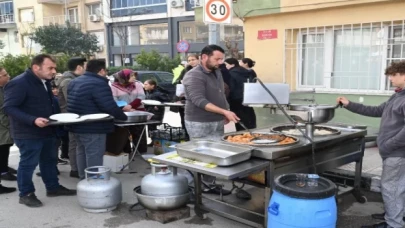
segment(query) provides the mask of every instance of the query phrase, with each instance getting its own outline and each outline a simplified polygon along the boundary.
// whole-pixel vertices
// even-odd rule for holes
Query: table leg
[[[357,161],[356,160],[355,170],[354,185],[353,194],[356,199],[359,203],[365,203],[367,202],[367,198],[361,193],[361,183],[362,165],[365,148],[365,143],[364,138],[362,144],[361,148],[362,154],[361,158]]]
[[[202,174],[194,172],[194,178],[195,200],[195,204],[194,209],[195,213],[199,218],[204,219],[206,218],[206,215],[204,214],[208,213],[201,208],[202,204],[202,191],[201,187],[202,183]]]
[[[123,171],[133,160],[136,154],[138,154],[140,156],[141,160],[149,164],[150,163],[143,158],[138,150],[139,145],[141,141],[142,137],[145,132],[146,128],[146,125],[144,125],[141,133],[139,136],[138,141],[137,139],[137,144],[135,145],[133,145],[132,151],[132,155],[127,164],[124,166],[123,167],[120,171]]]
[[[265,179],[266,177],[265,183],[264,200],[265,205],[264,210],[264,222],[263,227],[265,227],[266,228],[268,223],[268,208],[270,200],[272,193],[273,185],[274,181],[274,177],[275,165],[273,161],[272,160],[267,168],[266,166],[266,172]]]

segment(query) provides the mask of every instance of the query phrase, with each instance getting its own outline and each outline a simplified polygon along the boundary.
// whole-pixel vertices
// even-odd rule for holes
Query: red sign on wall
[[[278,35],[276,29],[271,29],[273,30],[259,30],[258,33],[258,38],[259,40],[272,39],[276,39]]]

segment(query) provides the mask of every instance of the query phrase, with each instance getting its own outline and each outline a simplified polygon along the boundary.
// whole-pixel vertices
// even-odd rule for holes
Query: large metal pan
[[[287,144],[280,144],[279,142],[271,143],[265,144],[267,143],[258,143],[250,142],[249,144],[237,143],[227,141],[227,138],[230,136],[242,135],[244,133],[236,133],[235,132],[226,134],[221,138],[223,139],[221,140],[234,145],[245,145],[255,147],[279,147],[295,145],[295,144],[299,143],[300,139],[298,137],[292,136],[291,135],[279,134],[280,135],[281,135],[292,138],[296,141],[295,142]],[[269,135],[274,135],[279,133],[269,133],[257,132],[253,132],[256,134]]]
[[[276,126],[271,128],[270,130],[273,132],[278,132],[283,134],[287,134],[295,136],[304,136],[300,133],[302,132],[292,133],[286,133],[282,131],[287,131],[296,129],[297,128],[301,130],[305,133],[305,125],[298,125],[297,127],[293,125],[279,125],[281,126]],[[322,126],[314,126],[314,129],[317,130],[324,130],[330,132],[329,134],[318,135],[314,134],[315,137],[322,137],[327,136],[340,134],[341,132],[338,130],[330,127]]]
[[[151,113],[143,111],[135,111],[131,112],[124,112],[128,117],[128,119],[124,121],[123,120],[119,120],[115,119],[115,122],[120,123],[132,123],[147,122],[153,115],[153,113]]]

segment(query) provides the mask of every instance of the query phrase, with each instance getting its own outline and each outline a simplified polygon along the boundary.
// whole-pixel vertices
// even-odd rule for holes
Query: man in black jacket
[[[42,178],[45,184],[48,197],[67,195],[76,195],[76,191],[68,189],[60,185],[57,175],[57,153],[55,153],[56,138],[55,129],[52,127],[48,127],[48,119],[53,113],[53,97],[50,82],[56,72],[56,65],[54,60],[48,55],[37,55],[32,59],[31,68],[26,71],[9,82],[5,87],[5,94],[4,111],[9,116],[11,125],[11,135],[20,151],[20,159],[17,176],[18,188],[20,192],[20,197],[19,202],[29,207],[38,207],[43,205],[35,195],[35,189],[32,180],[32,175],[38,163],[42,174]]]
[[[88,62],[85,74],[73,80],[69,83],[67,91],[68,92],[67,101],[67,111],[81,115],[103,113],[109,114],[115,118],[121,120],[128,120],[122,109],[119,108],[114,100],[106,76],[106,68],[105,61],[95,59]],[[80,178],[84,180],[85,174],[86,167],[103,166],[103,156],[106,151],[106,134],[114,131],[114,124],[112,120],[107,122],[98,122],[72,125],[67,128],[74,134],[77,144],[77,164]]]

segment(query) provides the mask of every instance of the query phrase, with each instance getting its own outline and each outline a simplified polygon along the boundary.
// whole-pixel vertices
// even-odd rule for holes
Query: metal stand
[[[132,155],[129,160],[127,164],[123,166],[123,168],[119,171],[121,172],[132,162],[135,157],[135,155],[139,155],[142,161],[146,162],[148,164],[150,163],[144,159],[138,149],[140,143],[142,138],[143,134],[145,134],[146,128],[147,125],[154,124],[161,124],[161,122],[159,121],[147,121],[149,122],[137,123],[118,123],[114,124],[118,127],[121,127],[128,131],[130,133],[128,128],[125,127],[130,126],[138,126],[143,125],[143,128],[141,133],[137,141],[136,145],[132,145]]]
[[[314,133],[315,127],[313,123],[306,123],[305,126],[305,134],[312,140],[314,137]],[[306,139],[307,142],[310,143],[311,143],[310,140]]]

